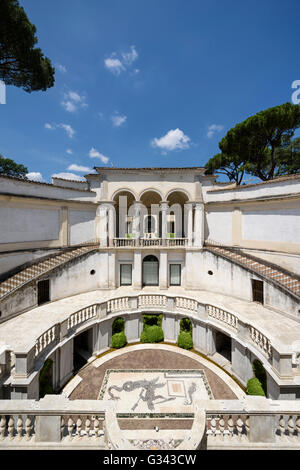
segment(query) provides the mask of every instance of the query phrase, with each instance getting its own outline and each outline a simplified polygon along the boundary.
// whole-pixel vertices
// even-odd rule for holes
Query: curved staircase
[[[99,245],[93,245],[83,246],[68,250],[37,262],[34,264],[24,269],[0,283],[0,300],[7,296],[22,286],[46,273],[51,271],[60,266],[65,264],[70,261],[92,251],[98,250]]]
[[[223,257],[243,266],[264,277],[269,281],[272,281],[279,285],[293,294],[300,297],[300,277],[278,266],[256,257],[246,254],[239,249],[231,247],[225,247],[207,244],[205,244],[205,249],[215,254]]]

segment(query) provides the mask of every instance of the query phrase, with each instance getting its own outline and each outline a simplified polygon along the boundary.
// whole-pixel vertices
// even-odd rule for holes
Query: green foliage
[[[228,131],[226,135],[219,143],[220,153],[211,158],[205,166],[207,174],[218,173],[227,175],[230,180],[240,184],[245,173],[258,177],[264,181],[287,174],[300,172],[299,139],[291,140],[296,130],[300,125],[300,105],[286,103],[265,110],[255,114]]]
[[[121,317],[119,317],[115,319],[112,325],[112,333],[113,335],[117,333],[123,332],[125,328],[125,320]]]
[[[265,393],[262,387],[262,385],[258,379],[258,378],[255,377],[250,379],[247,382],[247,387],[246,392],[248,395],[252,395],[265,396]]]
[[[185,331],[183,331],[179,333],[177,343],[179,347],[186,349],[190,349],[193,347],[193,343],[192,336],[189,332]]]
[[[162,326],[162,314],[144,314],[143,317],[143,329],[147,328],[149,326],[156,325],[160,327]]]
[[[255,377],[259,380],[264,391],[265,395],[267,395],[267,379],[266,372],[262,364],[258,359],[254,360],[252,366]]]
[[[180,332],[188,332],[191,336],[192,334],[192,323],[190,319],[188,318],[184,318],[180,320]]]
[[[177,343],[179,347],[186,349],[190,349],[193,347],[192,330],[192,323],[190,319],[188,318],[182,318],[180,321],[180,332],[178,336]]]
[[[111,347],[113,348],[117,348],[117,349],[121,348],[127,344],[127,339],[125,334],[122,330],[121,332],[113,334],[111,340]]]
[[[47,359],[44,364],[39,375],[39,398],[43,398],[46,394],[52,394],[54,393],[52,383],[52,366],[53,362],[51,359]]]
[[[39,90],[44,91],[54,85],[54,76],[55,70],[52,66],[49,58],[45,57],[40,48],[35,47],[38,40],[35,34],[36,28],[29,20],[24,10],[19,4],[18,0],[1,0],[0,5],[0,78],[8,85],[12,85],[23,88],[27,92]]]
[[[21,178],[26,178],[26,174],[28,173],[28,169],[24,166],[22,164],[18,164],[13,160],[8,158],[4,158],[0,153],[0,175],[4,175],[13,176]]]
[[[164,335],[163,331],[161,327],[157,325],[148,326],[142,331],[141,335],[140,340],[143,343],[155,343],[160,342],[164,340]]]

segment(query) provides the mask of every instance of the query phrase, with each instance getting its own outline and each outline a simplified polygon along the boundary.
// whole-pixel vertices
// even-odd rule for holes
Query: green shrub
[[[116,334],[114,333],[119,333],[124,331],[125,327],[125,322],[124,318],[120,317],[119,317],[115,319],[112,325],[112,335]]]
[[[180,333],[183,332],[187,332],[191,334],[192,336],[192,323],[190,319],[188,318],[184,318],[180,320]]]
[[[249,379],[247,383],[247,387],[246,392],[248,395],[252,395],[265,396],[265,392],[264,391],[261,382],[257,379],[259,378],[254,377],[254,378]]]
[[[54,392],[52,384],[52,366],[53,362],[51,359],[47,359],[44,364],[39,375],[39,398],[43,398],[46,394],[53,394]]]
[[[162,326],[162,314],[144,314],[143,317],[143,330],[150,326],[156,325],[160,327]]]
[[[179,347],[186,349],[190,349],[193,347],[193,343],[192,336],[189,332],[185,331],[182,331],[178,336],[178,338],[177,343]]]
[[[255,377],[259,380],[261,384],[264,391],[265,395],[267,395],[267,379],[266,372],[262,364],[258,359],[254,360],[252,366]]]
[[[111,340],[111,347],[116,349],[121,348],[127,344],[127,339],[125,334],[122,330],[121,332],[113,334]]]
[[[145,328],[144,328],[141,334],[140,341],[143,343],[155,343],[160,342],[164,340],[164,335],[163,331],[161,327],[157,325],[152,325]]]

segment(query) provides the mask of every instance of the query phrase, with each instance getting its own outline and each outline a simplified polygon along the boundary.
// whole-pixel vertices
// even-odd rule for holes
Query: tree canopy
[[[215,172],[227,175],[230,181],[235,181],[240,184],[245,173],[258,177],[264,181],[286,174],[296,173],[300,171],[300,147],[299,138],[292,140],[296,130],[300,125],[300,105],[287,103],[264,110],[250,117],[229,130],[225,136],[219,143],[220,152],[209,160],[205,166],[207,174],[211,174]]]
[[[38,40],[35,35],[36,31],[36,27],[29,20],[24,10],[19,4],[18,0],[1,0],[0,5],[0,78],[8,85],[12,85],[23,88],[26,92],[30,92],[40,90],[44,91],[54,85],[54,77],[55,69],[52,67],[50,59],[44,56],[40,48],[35,47]]]
[[[22,164],[18,164],[13,160],[8,158],[4,158],[0,153],[0,175],[4,175],[13,176],[21,178],[26,178],[26,174],[28,173],[28,169],[23,165]]]

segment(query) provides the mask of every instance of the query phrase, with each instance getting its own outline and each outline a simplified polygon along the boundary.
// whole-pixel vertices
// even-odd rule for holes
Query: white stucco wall
[[[233,208],[226,209],[222,209],[210,210],[206,212],[205,217],[206,218],[205,225],[205,239],[207,239],[218,242],[225,245],[232,245],[232,212]]]
[[[91,241],[95,239],[95,211],[71,210],[69,212],[69,229],[70,245]]]
[[[300,241],[300,207],[295,207],[295,208],[252,210],[248,210],[246,209],[242,211],[242,238],[245,240],[271,241],[275,241],[291,243],[295,243]]]
[[[14,207],[0,205],[0,243],[9,243],[34,241],[55,240],[59,238],[60,218],[60,210],[55,208],[53,209],[49,208],[45,209],[25,207]]]

